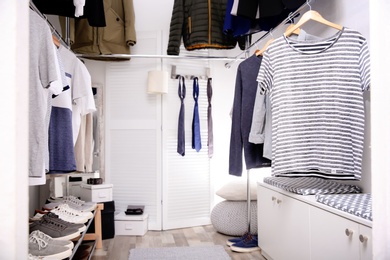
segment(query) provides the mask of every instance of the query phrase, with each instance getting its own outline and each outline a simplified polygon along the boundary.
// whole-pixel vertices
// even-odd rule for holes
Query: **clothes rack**
[[[310,6],[309,4],[314,1],[313,0],[309,0],[304,4],[302,5],[296,10],[292,13],[289,14],[287,18],[286,18],[280,23],[275,27],[271,29],[264,34],[260,37],[253,43],[247,47],[246,45],[245,50],[240,53],[232,60],[225,64],[225,68],[230,68],[232,64],[241,58],[243,54],[246,54],[253,47],[266,38],[270,35],[280,27],[284,25],[288,22],[292,21],[292,19],[296,17],[306,6]]]
[[[256,44],[270,35],[272,35],[272,32],[277,29],[282,25],[286,24],[287,22],[292,21],[292,19],[298,15],[298,13],[302,11],[306,6],[310,6],[310,4],[311,0],[308,0],[306,3],[299,7],[296,11],[291,14],[278,25],[274,28],[270,30],[262,36],[252,44],[250,46],[250,36],[248,35],[246,36],[245,41],[245,50],[237,56],[236,55],[236,59],[235,59],[230,62],[225,64],[225,67],[230,68],[231,62],[235,62],[236,61],[240,58],[242,54],[245,54],[245,59],[249,58],[250,54],[249,53],[251,48],[256,45]],[[251,200],[250,173],[250,169],[248,169],[247,172],[247,223],[248,227],[247,232],[250,233],[251,229]]]
[[[251,196],[250,191],[251,193],[250,186],[250,169],[248,169],[247,172],[247,225],[248,227],[247,232],[250,233],[251,231]],[[249,58],[250,54],[249,55],[250,45],[250,37],[248,34],[245,38],[245,58]]]
[[[168,55],[152,55],[154,54],[149,55],[129,54],[108,54],[104,55],[104,54],[99,55],[81,54],[77,54],[75,55],[81,58],[134,58],[150,58],[171,59],[185,59],[216,60],[220,60],[224,61],[237,60],[237,58],[235,57],[211,56],[206,56],[188,55],[184,56]]]

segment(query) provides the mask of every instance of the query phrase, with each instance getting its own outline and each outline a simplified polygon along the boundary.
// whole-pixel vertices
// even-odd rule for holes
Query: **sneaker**
[[[57,215],[54,213],[50,212],[42,216],[42,218],[50,218],[52,221],[57,222],[61,224],[67,225],[67,226],[72,228],[77,229],[81,232],[85,231],[86,230],[86,226],[83,224],[75,223],[66,221],[62,219]]]
[[[44,258],[53,259],[61,259],[68,258],[72,253],[72,249],[71,249],[67,247],[50,244],[43,239],[39,237],[34,233],[35,234],[30,234],[29,239],[29,254],[36,257],[43,257],[40,259],[46,259]]]
[[[77,198],[78,197],[72,196],[67,196],[63,198],[64,203],[68,204],[72,204],[75,208],[83,212],[92,211],[94,211],[96,208],[97,203],[93,202],[86,202]]]
[[[48,235],[54,239],[65,240],[69,240],[75,238],[80,235],[80,231],[76,228],[72,228],[67,226],[67,225],[52,221],[50,218],[45,218],[47,219],[42,219],[38,221],[35,221],[29,224],[29,232],[31,233],[34,231],[38,230]]]
[[[50,209],[55,207],[59,205],[60,204],[67,204],[72,208],[78,210],[82,212],[89,212],[95,210],[97,203],[93,202],[86,202],[81,200],[74,196],[66,196],[62,198],[52,198],[48,199],[49,203],[45,204],[45,207]]]
[[[258,247],[258,243],[257,236],[252,236],[254,235],[249,234],[245,239],[238,242],[234,244],[230,247],[232,251],[237,252],[241,252],[245,253],[252,252],[260,250],[260,247]]]
[[[67,205],[71,208],[80,212],[81,212],[85,213],[89,215],[93,215],[92,212],[88,211],[84,211],[84,212],[80,210],[80,207],[72,203],[63,201],[61,202],[52,202],[45,204],[42,208],[43,210],[50,211],[58,207],[58,206],[66,204]]]
[[[76,214],[80,212],[73,212],[65,207],[61,207],[51,210],[50,212],[58,216],[58,218],[59,218],[65,221],[76,224],[83,224],[87,222],[88,221],[88,217],[83,216]]]
[[[72,241],[66,240],[54,240],[53,238],[46,234],[38,230],[34,230],[36,231],[31,232],[30,236],[35,236],[42,239],[49,244],[54,245],[68,247],[66,248],[72,249],[74,248],[74,244]]]
[[[70,218],[67,220],[72,220],[70,221],[66,221],[66,215],[64,218],[60,218],[57,214],[54,213],[49,211],[45,211],[35,210],[36,213],[35,214],[33,217],[29,218],[30,222],[38,221],[42,219],[45,216],[47,216],[55,219],[59,221],[63,221],[63,224],[68,224],[66,225],[71,226],[78,227],[79,231],[82,232],[86,229],[86,227],[83,223],[79,223],[71,222],[75,220]],[[43,213],[40,213],[41,212]]]
[[[60,204],[59,206],[51,210],[51,212],[59,216],[59,218],[72,223],[80,223],[82,224],[87,222],[89,218],[89,214],[88,216],[86,215],[82,212],[70,208],[68,204]]]
[[[35,256],[31,254],[28,254],[28,260],[39,260],[43,259],[43,257]]]
[[[249,234],[250,236],[250,233],[249,232],[245,232],[241,237],[234,238],[227,240],[227,246],[229,246],[229,247],[234,244],[246,239]]]
[[[52,207],[51,212],[54,209],[62,208],[66,208],[66,211],[72,212],[72,214],[85,217],[87,220],[93,217],[95,215],[92,212],[88,211],[83,212],[77,209],[73,206],[70,204],[65,203],[61,203],[57,204],[57,202],[55,207]]]

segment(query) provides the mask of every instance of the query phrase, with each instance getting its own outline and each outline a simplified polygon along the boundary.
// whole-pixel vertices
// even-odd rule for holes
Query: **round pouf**
[[[226,200],[216,204],[211,213],[211,220],[212,224],[217,231],[223,234],[233,236],[240,236],[248,231],[247,206],[247,201],[230,201]],[[257,234],[257,201],[251,201],[251,215],[250,232],[255,235]]]

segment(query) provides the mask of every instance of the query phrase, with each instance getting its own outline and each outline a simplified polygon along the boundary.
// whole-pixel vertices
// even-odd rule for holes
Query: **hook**
[[[309,7],[311,12],[312,8],[310,4],[311,0],[307,0],[307,4]]]
[[[274,37],[272,31],[274,30],[270,30],[269,33],[271,35],[271,39],[275,38]]]

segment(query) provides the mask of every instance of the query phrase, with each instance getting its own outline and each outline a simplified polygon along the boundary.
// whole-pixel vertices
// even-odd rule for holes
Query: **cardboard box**
[[[115,215],[114,219],[115,223],[115,235],[141,236],[145,235],[148,230],[148,214],[145,213],[141,215],[127,215],[123,212],[120,212]]]
[[[104,202],[113,201],[112,188],[113,190],[113,184],[100,184],[94,185],[82,183],[80,186],[80,196],[81,200],[87,201],[98,202]]]

